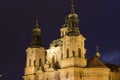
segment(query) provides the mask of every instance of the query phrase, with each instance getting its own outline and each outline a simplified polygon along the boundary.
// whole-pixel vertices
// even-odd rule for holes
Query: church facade
[[[97,51],[95,56],[89,59],[86,58],[86,54],[87,52],[85,46],[85,42],[86,38],[80,33],[79,26],[79,21],[78,14],[75,12],[74,5],[72,5],[71,12],[67,17],[66,16],[65,22],[60,29],[60,33],[61,35],[59,39],[55,40],[54,39],[50,45],[49,49],[45,49],[42,45],[41,40],[41,29],[40,29],[38,24],[38,20],[36,20],[36,24],[34,29],[32,31],[32,42],[30,46],[26,49],[26,63],[25,72],[23,78],[25,80],[120,80],[120,67],[115,68],[114,70],[111,70],[111,67],[108,66],[101,62],[100,58],[100,54],[97,46]],[[116,69],[118,70],[114,71]]]

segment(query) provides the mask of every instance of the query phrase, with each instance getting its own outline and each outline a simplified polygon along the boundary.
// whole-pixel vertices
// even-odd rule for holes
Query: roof
[[[90,68],[95,67],[103,67],[101,68],[105,67],[104,68],[108,67],[103,64],[105,63],[102,63],[102,62],[99,58],[95,56],[96,57],[91,58],[87,60],[87,66],[85,67],[92,67]]]
[[[113,64],[109,63],[105,63],[106,66],[109,67],[111,71],[116,72],[120,72],[119,70],[120,66],[118,65]]]
[[[63,42],[62,44],[62,40],[58,39],[51,42],[53,43],[50,44],[50,48],[52,46],[57,47],[58,46],[62,46]]]

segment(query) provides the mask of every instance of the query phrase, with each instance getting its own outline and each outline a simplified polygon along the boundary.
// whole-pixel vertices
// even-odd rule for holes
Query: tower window
[[[80,59],[81,55],[81,49],[79,47],[78,52],[78,56]]]
[[[61,54],[61,59],[63,59],[63,54]]]
[[[69,77],[69,73],[67,72],[66,74],[66,78],[68,78]]]
[[[31,66],[31,58],[29,61],[29,66]]]
[[[53,65],[55,62],[55,56],[53,54],[52,61]]]
[[[73,53],[73,57],[75,57],[75,51],[71,52]]]
[[[34,59],[34,66],[36,66],[36,61]]]
[[[64,36],[64,32],[62,32],[62,36]]]
[[[39,60],[39,66],[41,66],[42,62],[41,57]]]
[[[69,49],[67,49],[67,58],[69,58]]]
[[[76,27],[78,27],[78,23],[76,23]]]
[[[72,22],[72,27],[76,27],[74,25],[74,22]]]
[[[65,31],[65,36],[67,33],[67,31]]]

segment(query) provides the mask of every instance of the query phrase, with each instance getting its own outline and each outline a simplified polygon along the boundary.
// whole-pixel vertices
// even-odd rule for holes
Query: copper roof
[[[96,57],[91,58],[87,60],[87,66],[85,67],[106,67],[104,64],[104,62],[103,64],[99,58],[95,56]]]

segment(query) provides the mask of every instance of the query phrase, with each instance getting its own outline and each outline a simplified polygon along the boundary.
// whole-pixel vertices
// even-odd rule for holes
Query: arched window
[[[69,58],[69,49],[67,49],[67,58]]]
[[[73,57],[75,57],[75,51],[71,52],[73,53]]]
[[[64,32],[62,32],[62,36],[64,36]]]
[[[76,27],[73,25],[75,25],[73,21],[72,23],[72,27]]]
[[[45,51],[45,59],[44,63],[46,63],[47,59],[47,51]]]
[[[78,23],[77,21],[76,27],[78,27]]]
[[[29,66],[31,66],[31,59],[29,59]]]
[[[53,54],[52,61],[53,65],[55,62],[55,56]]]
[[[81,49],[79,47],[78,52],[78,56],[80,59],[81,55]]]
[[[39,66],[41,66],[42,62],[41,57],[39,60]]]
[[[63,59],[63,54],[61,54],[61,59]]]
[[[67,33],[67,31],[65,31],[65,36]]]
[[[34,66],[36,66],[36,60],[34,60]]]

